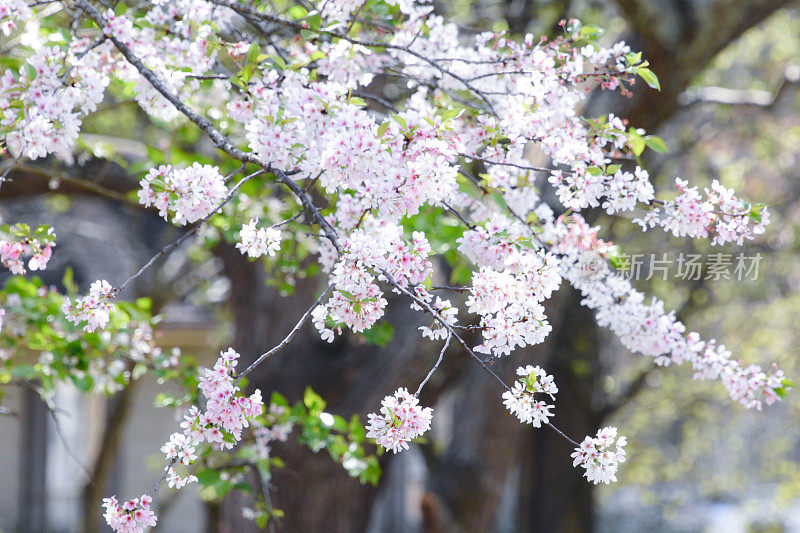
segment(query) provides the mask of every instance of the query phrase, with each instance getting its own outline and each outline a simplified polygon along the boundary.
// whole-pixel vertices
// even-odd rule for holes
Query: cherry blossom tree
[[[453,344],[497,386],[495,400],[533,431],[552,431],[564,440],[564,450],[590,484],[615,482],[627,440],[616,427],[599,428],[591,435],[570,435],[559,429],[559,399],[570,394],[543,368],[521,360],[515,376],[502,376],[493,363],[544,341],[554,331],[545,306],[563,284],[579,290],[585,307],[630,350],[662,366],[689,365],[694,379],[716,381],[733,402],[758,410],[779,401],[792,384],[778,367],[739,362],[722,344],[691,331],[662,302],[639,291],[620,273],[621,251],[583,217],[589,209],[601,209],[643,231],[662,231],[718,246],[757,238],[769,223],[769,208],[745,199],[716,181],[705,190],[680,177],[671,189],[656,191],[639,159],[645,150],[663,151],[664,142],[612,114],[584,117],[586,97],[593,89],[630,95],[634,84],[646,83],[655,95],[661,84],[641,54],[622,42],[601,45],[600,29],[564,20],[556,38],[463,30],[434,12],[432,4],[407,0],[265,2],[161,0],[113,8],[88,0],[61,3],[12,0],[0,5],[0,28],[7,37],[0,86],[1,131],[4,155],[3,181],[17,164],[48,158],[79,167],[82,125],[110,95],[134,100],[150,120],[168,127],[199,130],[217,150],[188,162],[153,148],[133,201],[187,231],[127,277],[96,280],[83,296],[65,277],[66,295],[27,273],[45,269],[58,241],[58,228],[4,225],[0,261],[13,274],[0,293],[4,353],[1,378],[28,382],[48,402],[56,383],[67,380],[87,392],[117,393],[147,372],[182,385],[187,394],[169,400],[182,420],[163,448],[163,476],[139,495],[109,495],[97,511],[115,531],[142,531],[158,522],[151,503],[162,482],[175,490],[197,482],[224,494],[233,489],[258,495],[242,513],[264,527],[282,515],[271,504],[267,480],[282,461],[271,455],[271,443],[285,441],[295,428],[312,451],[326,450],[354,479],[375,484],[380,471],[372,446],[400,454],[437,424],[436,411],[420,402],[420,394]],[[269,346],[245,368],[238,368],[239,352],[227,348],[209,370],[155,345],[149,301],[121,299],[119,294],[179,244],[194,236],[201,247],[227,241],[249,260],[286,261],[322,272],[317,297],[275,346]],[[275,391],[266,402],[258,388],[247,394],[248,376],[268,359],[289,357],[293,339],[309,322],[324,342],[333,343],[346,332],[366,336],[380,327],[390,305],[405,305],[427,320],[418,333],[441,351],[423,381],[387,391],[364,425],[324,411],[326,402],[310,389],[296,406]],[[404,92],[391,101],[374,90],[386,79],[399,80]],[[36,366],[23,366],[15,355],[26,348],[42,353]],[[531,149],[545,155],[547,165],[531,164]],[[448,280],[436,266],[442,259],[453,268]],[[558,205],[545,202],[545,190],[553,192]],[[245,474],[254,474],[259,486],[245,482]]]

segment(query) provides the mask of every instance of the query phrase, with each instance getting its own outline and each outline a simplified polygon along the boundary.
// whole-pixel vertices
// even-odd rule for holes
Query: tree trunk
[[[582,469],[573,467],[571,455],[573,446],[549,427],[523,433],[520,458],[520,482],[518,498],[518,531],[558,533],[592,532],[594,511],[591,486],[582,476]],[[592,311],[580,305],[580,293],[568,288],[569,294],[559,323],[554,324],[553,341],[550,345],[547,369],[552,374],[559,389],[555,404],[555,422],[560,429],[577,441],[596,432],[598,419],[592,400],[598,376],[597,362],[600,343],[599,334]]]

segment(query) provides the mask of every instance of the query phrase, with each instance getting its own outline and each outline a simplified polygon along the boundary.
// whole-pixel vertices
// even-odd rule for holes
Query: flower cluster
[[[433,269],[428,256],[431,250],[429,242],[422,232],[413,232],[411,242],[405,242],[402,237],[402,228],[396,224],[386,223],[374,226],[370,230],[358,229],[352,232],[342,247],[341,259],[335,264],[330,276],[330,282],[336,288],[330,299],[323,305],[314,310],[313,318],[315,325],[325,340],[333,341],[333,330],[326,326],[326,319],[344,325],[357,332],[367,329],[382,317],[387,302],[376,282],[376,277],[372,272],[377,270],[377,281],[391,281],[401,287],[418,284],[427,279]]]
[[[55,245],[53,241],[47,242],[42,242],[36,239],[26,239],[19,241],[0,239],[0,261],[4,267],[8,269],[14,274],[25,274],[26,271],[23,258],[29,255],[28,264],[28,268],[33,271],[45,269],[49,260],[52,256],[52,249]],[[49,232],[52,236],[52,227]]]
[[[553,415],[550,411],[555,405],[549,405],[544,401],[535,399],[535,393],[547,394],[553,399],[558,391],[552,376],[548,375],[545,371],[538,366],[528,365],[517,369],[517,375],[523,378],[516,381],[511,390],[504,392],[502,396],[506,408],[522,422],[531,424],[537,428],[541,427],[542,423],[547,424]]]
[[[377,444],[396,453],[409,448],[408,443],[424,434],[430,427],[432,416],[432,409],[428,407],[424,408],[420,407],[418,399],[404,388],[400,388],[391,396],[387,396],[382,400],[379,414],[372,413],[368,415],[367,437],[375,439]]]
[[[195,443],[185,435],[177,432],[170,435],[170,440],[161,447],[161,451],[171,463],[167,468],[167,481],[170,488],[175,487],[177,490],[189,483],[197,481],[197,477],[193,475],[181,476],[175,471],[174,464],[186,465],[187,466],[191,464],[197,459]]]
[[[756,235],[764,233],[765,227],[769,222],[769,213],[767,208],[762,205],[751,206],[736,196],[733,190],[723,186],[716,180],[712,181],[711,189],[705,189],[705,198],[700,193],[697,187],[689,187],[687,181],[678,178],[674,182],[679,193],[674,201],[663,202],[662,208],[654,208],[642,218],[636,220],[644,230],[660,225],[665,231],[670,232],[675,236],[687,236],[693,238],[706,238],[713,234],[712,244],[721,245],[731,241],[741,246],[745,239],[751,239]]]
[[[16,28],[16,21],[20,20],[24,21],[30,19],[32,15],[30,8],[25,0],[6,0],[0,7],[0,31],[7,36]]]
[[[113,300],[116,295],[116,290],[104,279],[93,282],[87,295],[75,298],[75,303],[66,297],[61,307],[68,320],[76,325],[86,322],[84,330],[91,333],[98,328],[105,328],[109,321],[111,312],[114,308]]]
[[[581,466],[585,469],[584,476],[593,484],[617,482],[616,473],[620,463],[625,462],[625,452],[624,447],[628,440],[623,436],[617,437],[617,427],[606,427],[599,430],[596,437],[587,436],[571,455],[574,459],[573,466]]]
[[[279,229],[273,227],[261,228],[257,227],[259,220],[256,218],[252,218],[249,223],[244,225],[239,235],[240,239],[236,246],[243,254],[247,254],[250,257],[259,257],[265,254],[271,256],[275,256],[280,249],[281,234]]]
[[[254,420],[252,433],[255,439],[254,447],[257,456],[261,459],[265,459],[269,457],[271,449],[270,443],[274,441],[285,442],[293,429],[293,425],[291,421],[278,422],[283,419],[287,411],[286,407],[273,403],[270,406],[264,418],[266,423],[262,425],[259,420]]]
[[[217,167],[195,163],[191,167],[176,169],[169,165],[162,165],[156,169],[151,169],[140,182],[141,188],[138,192],[139,201],[146,207],[153,205],[159,210],[159,214],[166,220],[170,211],[174,213],[173,223],[183,225],[201,220],[218,208],[228,193],[224,180]]]
[[[195,406],[191,407],[181,423],[182,433],[174,433],[163,447],[162,451],[170,462],[167,471],[169,485],[179,488],[197,479],[193,476],[180,476],[173,467],[175,463],[190,465],[196,458],[195,451],[204,441],[219,449],[229,449],[241,439],[243,429],[249,426],[249,420],[260,415],[263,409],[263,405],[260,390],[256,390],[250,397],[239,395],[240,389],[235,383],[234,376],[239,354],[231,348],[222,353],[212,369],[202,368],[199,387],[206,399],[206,408],[204,412]]]
[[[499,271],[485,266],[473,275],[470,295],[466,302],[469,311],[477,313],[481,316],[481,325],[484,342],[475,348],[476,351],[498,355],[506,355],[516,348],[541,343],[552,328],[547,321],[541,302],[550,297],[560,284],[557,259],[551,254],[515,251],[507,256],[505,270]]]
[[[603,255],[609,251],[608,244],[596,238],[597,228],[590,228],[577,213],[568,222],[565,218],[561,222],[563,239],[555,248],[562,254],[561,269],[566,279],[583,294],[583,305],[596,310],[597,323],[612,330],[629,350],[653,357],[658,365],[690,363],[695,371],[694,378],[703,380],[720,379],[731,397],[746,407],[761,409],[763,404],[770,405],[779,399],[779,392],[786,384],[783,372],[775,367],[767,374],[757,364],[745,367],[731,357],[731,353],[713,340],[703,342],[697,333],[686,334],[686,326],[676,318],[674,312],[666,312],[663,301],[654,298],[647,302],[644,294],[636,290],[628,280],[614,272]],[[601,260],[587,261],[586,254],[593,254]],[[591,275],[587,275],[586,264],[592,265]]]
[[[157,518],[150,506],[152,499],[149,495],[143,495],[139,498],[127,501],[120,506],[116,497],[105,498],[102,505],[105,510],[104,517],[109,526],[117,533],[143,533],[146,528],[155,526],[157,522]]]

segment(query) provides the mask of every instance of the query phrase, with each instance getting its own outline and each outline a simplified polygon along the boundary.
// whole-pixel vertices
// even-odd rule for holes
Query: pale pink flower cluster
[[[369,328],[382,317],[387,302],[376,280],[389,281],[388,276],[402,288],[419,284],[429,277],[433,268],[428,257],[431,251],[430,245],[423,232],[413,232],[411,242],[403,241],[402,227],[389,223],[372,225],[370,232],[360,228],[352,232],[342,246],[341,258],[334,266],[330,276],[330,283],[336,288],[328,301],[314,310],[312,317],[315,325],[325,340],[332,342],[335,333],[325,324],[328,319],[338,325],[343,324],[354,331],[359,332]]]
[[[235,383],[234,376],[239,354],[231,348],[221,353],[213,369],[201,368],[199,387],[206,399],[206,410],[201,412],[198,407],[192,405],[181,424],[182,432],[173,433],[161,449],[169,463],[166,469],[169,486],[179,488],[198,479],[193,475],[182,476],[175,470],[174,465],[191,465],[196,459],[196,448],[206,441],[217,449],[229,449],[241,439],[243,429],[249,426],[250,420],[260,415],[263,410],[263,400],[258,389],[248,397],[239,395],[240,389]]]
[[[628,350],[653,357],[658,365],[690,363],[695,372],[693,377],[705,380],[720,379],[731,397],[746,407],[761,409],[763,403],[770,405],[779,399],[777,391],[784,386],[784,373],[774,366],[768,374],[756,365],[745,367],[731,357],[731,353],[713,340],[703,342],[697,333],[686,334],[686,326],[676,319],[674,312],[666,312],[663,301],[654,298],[647,304],[644,294],[636,290],[629,281],[613,272],[602,254],[608,250],[608,244],[596,238],[597,228],[590,228],[578,214],[560,222],[563,238],[554,248],[562,256],[561,271],[565,278],[583,294],[583,305],[595,310],[598,324],[612,330]],[[592,265],[591,275],[587,275],[586,264]],[[595,254],[595,260],[586,260],[589,254]]]
[[[409,105],[419,105],[421,109],[407,109],[379,127],[373,116],[360,109],[345,106],[332,118],[326,134],[316,144],[319,148],[319,159],[309,161],[305,166],[310,173],[325,170],[319,181],[328,193],[348,189],[354,197],[365,202],[366,206],[375,209],[379,218],[394,221],[403,216],[416,214],[423,204],[439,205],[451,197],[457,190],[457,167],[451,163],[456,157],[453,135],[437,115],[426,121],[426,115],[431,112],[425,102],[412,100]],[[343,130],[352,133],[346,136],[335,133]],[[379,135],[380,127],[385,127],[384,135]]]
[[[654,198],[654,189],[650,182],[648,173],[637,166],[633,172],[618,170],[613,175],[605,175],[600,172],[591,172],[587,170],[580,172],[574,170],[570,173],[565,173],[561,171],[554,171],[549,178],[550,183],[555,187],[560,201],[564,206],[578,210],[590,207],[597,207],[601,205],[610,214],[633,210],[638,203],[650,203]]]
[[[174,213],[173,223],[183,225],[201,220],[218,208],[228,193],[223,177],[216,166],[195,164],[186,168],[176,169],[169,165],[162,165],[155,169],[151,169],[140,182],[141,188],[138,192],[139,202],[146,207],[153,205],[158,209],[161,216],[167,221],[170,212]]]
[[[430,326],[420,326],[419,329],[423,337],[429,338],[432,340],[443,340],[448,336],[449,332],[448,327],[456,326],[457,320],[458,308],[452,305],[449,300],[445,300],[436,295],[435,299],[423,286],[418,286],[414,288],[415,296],[428,304],[440,320],[433,320]],[[423,310],[423,308],[414,302],[410,308],[417,310]],[[443,321],[447,326],[443,325]]]
[[[264,459],[269,457],[271,449],[270,443],[274,441],[285,442],[293,429],[293,425],[290,421],[281,423],[277,422],[278,417],[280,417],[287,411],[284,406],[272,403],[265,416],[265,422],[264,426],[258,419],[253,420],[253,428],[252,432],[255,439],[255,452],[259,458]]]
[[[548,405],[545,401],[536,399],[535,393],[548,394],[554,401],[555,395],[558,391],[553,378],[538,366],[529,365],[517,368],[517,375],[523,378],[517,380],[509,391],[505,391],[502,395],[504,406],[523,423],[531,424],[538,429],[543,423],[547,424],[553,415],[550,410],[554,408],[553,404]]]
[[[378,320],[382,317],[387,303],[381,290],[375,282],[375,277],[367,271],[365,267],[354,262],[343,261],[336,264],[329,280],[334,285],[335,290],[325,305],[317,308],[327,309],[327,315],[335,324],[343,324],[356,332],[360,332],[371,327]],[[332,343],[333,336],[331,330],[321,331],[325,339]],[[318,316],[323,311],[317,311]]]
[[[233,442],[225,441],[225,434],[231,435],[234,442],[240,440],[243,429],[249,426],[248,419],[258,416],[262,413],[263,405],[260,389],[248,397],[238,395],[240,389],[234,382],[234,374],[239,354],[230,347],[227,351],[221,353],[213,369],[201,368],[199,388],[206,398],[206,408],[204,412],[193,406],[181,424],[185,434],[195,445],[206,441],[222,449],[233,448]]]
[[[266,254],[270,256],[275,256],[280,249],[281,233],[277,228],[272,227],[258,228],[259,219],[253,218],[246,224],[242,228],[239,234],[240,241],[235,245],[239,250],[250,257],[259,257]]]
[[[82,99],[90,99],[79,83],[65,87],[60,78],[60,73],[66,60],[66,52],[56,47],[42,47],[20,70],[17,80],[9,69],[0,78],[0,126],[15,126],[5,137],[9,151],[16,156],[37,159],[54,152],[64,159],[71,160],[70,150],[79,133],[80,121],[74,108],[83,106]]]
[[[735,195],[734,191],[721,185],[717,180],[713,181],[710,189],[705,188],[705,196],[701,195],[697,187],[688,187],[688,181],[677,178],[675,182],[679,193],[674,201],[663,202],[663,206],[652,209],[641,219],[634,220],[645,230],[652,227],[659,226],[676,236],[687,236],[693,238],[705,238],[712,234],[712,245],[721,245],[731,241],[741,246],[746,239],[753,239],[755,235],[763,234],[765,225],[769,224],[769,212],[765,206],[751,206]]]
[[[32,16],[32,12],[25,0],[5,0],[0,6],[0,31],[6,36],[10,35],[11,31],[17,28],[16,21],[28,21]]]
[[[421,408],[418,399],[404,388],[399,388],[393,395],[387,396],[382,400],[379,414],[372,413],[368,414],[367,437],[375,439],[376,444],[395,453],[408,449],[410,441],[419,437],[430,429],[432,414],[432,408]]]
[[[26,270],[23,258],[29,255],[28,268],[33,271],[45,270],[48,262],[52,256],[52,248],[56,244],[52,242],[45,244],[35,239],[26,239],[23,241],[12,241],[0,239],[0,261],[4,267],[8,269],[14,274],[20,275],[25,274]]]
[[[187,466],[193,463],[197,459],[196,450],[196,443],[190,439],[187,435],[175,432],[170,436],[170,440],[161,447],[161,452],[165,454],[166,459],[170,461],[170,465],[167,468],[167,481],[170,488],[175,487],[177,490],[189,483],[197,481],[197,477],[193,475],[181,476],[175,470],[173,463]]]
[[[363,4],[362,0],[330,0],[321,2],[321,6],[320,13],[325,19],[330,21],[347,22],[351,14]]]
[[[459,245],[458,250],[477,265],[500,270],[505,267],[505,260],[511,253],[519,250],[519,243],[529,236],[529,229],[516,221],[511,221],[506,217],[496,214],[484,224],[465,231],[461,237],[457,239]]]
[[[110,314],[114,309],[113,299],[116,295],[116,290],[105,280],[98,280],[93,282],[87,295],[76,298],[74,304],[69,298],[65,298],[61,308],[69,321],[76,325],[86,322],[83,329],[88,332],[92,332],[99,328],[105,328],[110,319]]]
[[[599,430],[596,437],[587,436],[571,455],[574,459],[573,466],[581,466],[585,469],[584,476],[591,482],[595,484],[604,483],[617,482],[616,473],[620,464],[626,460],[624,447],[628,440],[623,436],[617,437],[617,427],[606,427]]]
[[[543,252],[537,253],[528,250],[511,252],[506,260],[506,269],[501,271],[486,266],[474,273],[469,297],[466,302],[469,311],[481,315],[480,324],[485,341],[474,350],[498,356],[510,354],[515,348],[541,343],[552,329],[548,322],[541,302],[550,297],[560,284],[561,279],[558,270],[558,259],[554,256]]]
[[[104,517],[108,525],[117,533],[143,533],[146,528],[155,526],[157,522],[157,518],[154,512],[150,507],[153,498],[145,494],[139,498],[127,501],[120,506],[115,496],[105,498],[102,505],[105,510]]]

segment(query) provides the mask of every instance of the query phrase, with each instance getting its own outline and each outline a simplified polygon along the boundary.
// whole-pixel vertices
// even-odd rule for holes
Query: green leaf
[[[260,53],[260,46],[254,42],[249,48],[246,56],[248,64],[256,64],[258,60]]]
[[[775,389],[775,393],[782,399],[784,399],[788,391],[796,385],[788,378],[784,377],[781,382],[781,387]]]
[[[314,14],[310,16],[306,19],[309,26],[312,30],[317,31],[321,28],[321,16],[318,12],[314,12]]]
[[[74,281],[73,269],[68,265],[62,278],[62,282],[69,296],[74,296],[78,293],[78,288]]]
[[[202,470],[195,474],[198,479],[198,482],[205,487],[210,486],[220,478],[220,472],[213,470]]]
[[[594,176],[597,176],[603,174],[602,169],[596,166],[592,166],[587,168],[587,173]]]
[[[525,381],[526,386],[526,390],[529,392],[534,392],[537,380],[536,374],[532,371],[527,377]]]
[[[380,347],[384,347],[393,339],[394,327],[388,321],[380,321],[372,326],[371,328],[363,332],[363,336],[368,343],[376,345]]]
[[[88,374],[80,378],[75,377],[77,376],[71,375],[70,377],[72,381],[78,389],[82,392],[89,392],[93,385],[93,378]]]
[[[763,209],[767,207],[767,205],[762,203],[758,203],[760,204],[755,204],[751,206],[748,216],[753,220],[759,223],[763,222],[762,221],[762,213]]]
[[[629,144],[635,156],[638,157],[643,151],[646,146],[646,142],[645,138],[641,135],[633,131],[629,131],[627,135]]]
[[[388,121],[380,124],[378,128],[377,136],[379,137],[383,137],[387,131],[390,125]]]
[[[295,20],[301,19],[305,17],[309,12],[303,7],[299,5],[293,5],[287,12],[290,17]]]
[[[10,229],[12,234],[19,237],[28,237],[30,234],[30,225],[23,223],[15,223]]]
[[[323,411],[326,404],[324,400],[309,387],[306,387],[304,395],[303,402],[310,414],[317,415]]]
[[[146,312],[150,312],[152,308],[152,300],[148,297],[140,297],[135,300],[135,303],[138,308]]]
[[[12,367],[11,372],[11,376],[17,378],[28,380],[34,378],[38,373],[34,367],[29,365],[20,365]]]
[[[378,482],[382,473],[381,469],[376,457],[375,456],[367,458],[368,467],[367,467],[360,477],[364,481],[376,486]]]
[[[641,67],[637,69],[636,68],[636,72],[650,87],[660,91],[660,84],[656,74],[649,69],[645,67]]]
[[[625,58],[626,62],[630,65],[632,65],[637,64],[641,62],[642,53],[640,52],[631,52],[627,54],[626,53]]]
[[[652,135],[645,137],[646,146],[657,152],[662,153],[667,153],[668,149],[663,139],[657,136]]]
[[[603,29],[592,26],[583,26],[578,34],[582,37],[585,37],[591,39],[596,39],[598,36],[603,34]]]

